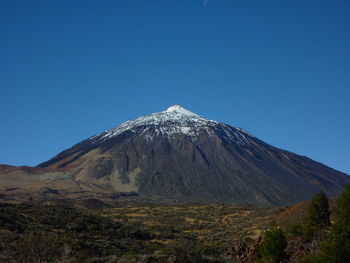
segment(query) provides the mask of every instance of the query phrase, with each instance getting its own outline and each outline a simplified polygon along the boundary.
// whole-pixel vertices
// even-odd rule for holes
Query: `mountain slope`
[[[317,191],[322,189],[330,196],[338,195],[344,184],[350,184],[350,177],[342,173],[302,156],[279,149],[265,143],[241,129],[229,125],[206,119],[179,106],[175,105],[162,112],[150,114],[127,122],[115,128],[89,138],[64,151],[35,169],[41,169],[41,177],[50,178],[44,185],[65,191],[71,187],[78,197],[78,192],[103,193],[107,195],[115,193],[138,194],[137,200],[162,202],[167,201],[192,202],[220,202],[238,204],[278,205],[289,204],[309,199]]]

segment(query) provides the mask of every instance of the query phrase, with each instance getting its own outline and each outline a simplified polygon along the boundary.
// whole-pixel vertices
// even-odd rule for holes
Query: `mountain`
[[[345,184],[350,184],[349,176],[310,159],[272,146],[260,140],[242,129],[204,118],[178,105],[173,105],[165,111],[144,116],[128,121],[117,127],[91,137],[60,153],[52,159],[41,164],[37,167],[0,167],[0,192],[6,195],[28,196],[28,192],[49,196],[64,196],[68,198],[79,198],[95,196],[132,199],[142,202],[217,202],[235,204],[280,205],[290,204],[309,199],[316,192],[322,189],[331,197],[339,194]]]

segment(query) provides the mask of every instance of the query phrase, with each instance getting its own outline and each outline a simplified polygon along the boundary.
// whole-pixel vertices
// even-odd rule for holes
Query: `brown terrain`
[[[103,200],[122,200],[134,202],[171,204],[176,203],[221,203],[225,204],[271,206],[288,205],[310,199],[312,195],[322,189],[330,196],[335,196],[341,192],[345,184],[350,184],[349,176],[303,156],[273,147],[242,130],[228,125],[205,119],[176,105],[163,112],[146,115],[117,127],[86,139],[36,167],[16,167],[4,165],[0,166],[0,196],[2,202],[19,202],[38,199],[57,198],[76,199],[97,198]]]

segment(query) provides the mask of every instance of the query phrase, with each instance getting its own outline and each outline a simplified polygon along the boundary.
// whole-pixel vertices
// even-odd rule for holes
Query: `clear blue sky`
[[[16,165],[36,165],[85,138],[143,114],[161,111],[173,104],[179,104],[203,116],[243,128],[272,145],[304,155],[350,174],[350,0],[210,0],[205,4],[200,0],[113,0],[91,1],[85,0],[35,1],[1,0],[0,5],[0,163]]]

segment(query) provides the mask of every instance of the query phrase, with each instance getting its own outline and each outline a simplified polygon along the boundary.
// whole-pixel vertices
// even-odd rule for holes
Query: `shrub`
[[[63,244],[60,241],[58,237],[51,234],[45,233],[28,233],[23,235],[18,239],[8,244],[0,249],[2,253],[9,262],[25,262],[29,263],[46,262],[53,262],[58,261],[61,257],[62,253],[61,249]]]
[[[320,256],[315,254],[310,254],[306,255],[299,260],[298,263],[322,263],[324,262]]]
[[[348,185],[346,185],[342,194],[337,198],[336,209],[336,217],[335,219],[337,224],[340,224],[344,226],[348,226],[350,229],[350,186]]]
[[[291,224],[293,225],[288,225],[286,229],[286,233],[287,235],[292,237],[301,236],[303,233],[303,226],[300,224]]]
[[[287,258],[287,254],[285,253],[285,249],[287,245],[287,243],[284,235],[281,229],[280,229],[275,226],[272,227],[272,228],[265,232],[264,238],[257,248],[259,262],[264,263],[276,263],[281,261]]]

